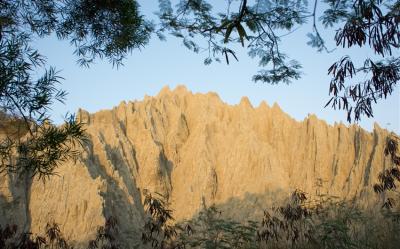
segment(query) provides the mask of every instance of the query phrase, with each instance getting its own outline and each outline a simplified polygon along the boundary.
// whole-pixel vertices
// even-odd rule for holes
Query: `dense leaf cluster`
[[[1,0],[0,5],[0,37],[2,40],[12,40],[16,38],[24,38],[28,42],[36,36],[43,37],[55,33],[59,39],[65,39],[70,41],[72,45],[76,48],[75,53],[78,57],[78,61],[82,64],[87,65],[98,57],[107,59],[114,64],[120,65],[125,56],[134,49],[138,48],[147,44],[153,26],[140,15],[137,2],[133,0],[120,0],[116,1],[102,0],[80,0],[76,1],[68,0],[57,1],[53,0],[37,1],[31,0],[27,1],[23,0]]]
[[[46,224],[45,236],[36,236],[30,233],[19,233],[17,225],[6,225],[3,229],[0,225],[0,248],[9,249],[42,249],[46,248],[57,249],[72,249],[73,247],[69,245],[67,241],[63,236],[58,225],[55,222]]]

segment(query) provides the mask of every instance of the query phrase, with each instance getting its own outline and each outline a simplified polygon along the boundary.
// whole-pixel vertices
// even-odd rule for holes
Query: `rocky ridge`
[[[121,239],[132,245],[138,242],[138,229],[143,223],[144,213],[142,199],[144,189],[161,193],[169,198],[177,221],[189,219],[199,211],[203,205],[217,204],[229,217],[257,217],[266,206],[281,202],[296,188],[311,194],[325,194],[345,199],[358,198],[366,207],[376,200],[371,197],[372,185],[377,182],[377,174],[390,163],[383,154],[385,140],[388,132],[376,125],[372,134],[355,125],[348,127],[342,124],[332,126],[312,115],[300,122],[293,119],[282,111],[276,103],[271,107],[264,102],[254,108],[245,96],[238,105],[226,105],[215,93],[193,94],[182,86],[172,90],[165,88],[155,97],[145,97],[144,101],[123,102],[115,108],[91,114],[80,109],[76,118],[86,123],[90,141],[85,147],[79,160],[61,165],[57,170],[57,175],[44,182],[28,179],[22,179],[7,175],[0,178],[0,218],[0,224],[15,223],[34,233],[41,233],[48,221],[56,221],[67,238],[81,244],[94,237],[97,226],[104,225],[105,219],[110,216],[117,218]]]

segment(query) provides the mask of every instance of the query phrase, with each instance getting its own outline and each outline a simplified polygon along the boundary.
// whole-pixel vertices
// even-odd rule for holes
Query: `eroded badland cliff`
[[[342,124],[331,126],[311,115],[302,122],[297,122],[282,111],[278,105],[268,106],[265,102],[254,108],[246,97],[237,105],[231,106],[222,102],[216,94],[193,94],[183,87],[179,87],[172,91],[165,87],[156,97],[147,97],[142,101],[124,102],[113,109],[90,114],[82,109],[77,113],[78,118],[86,123],[90,140],[79,160],[61,165],[57,170],[58,174],[45,182],[3,175],[0,184],[0,224],[15,223],[35,233],[42,232],[48,220],[59,224],[66,238],[78,242],[84,242],[95,235],[97,227],[104,224],[106,217],[112,216],[117,218],[121,235],[127,242],[138,240],[136,230],[142,225],[144,213],[142,203],[143,189],[161,193],[169,198],[176,220],[190,219],[204,205],[216,204],[228,215],[234,217],[254,217],[260,214],[265,206],[274,204],[286,198],[296,188],[311,194],[323,193],[345,199],[358,198],[366,205],[376,200],[367,197],[372,191],[372,185],[377,182],[377,175],[390,162],[384,158],[384,143],[388,132],[376,126],[371,134],[357,126],[346,127]]]

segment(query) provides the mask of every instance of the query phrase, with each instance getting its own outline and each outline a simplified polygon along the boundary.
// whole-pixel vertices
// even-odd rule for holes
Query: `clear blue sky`
[[[154,96],[167,84],[171,89],[180,84],[186,85],[192,92],[216,92],[222,100],[230,104],[237,104],[243,96],[248,96],[254,107],[258,106],[260,102],[264,100],[271,106],[276,101],[283,110],[299,121],[304,119],[308,113],[313,113],[330,123],[345,121],[346,116],[343,111],[336,111],[329,108],[324,108],[325,103],[329,100],[328,89],[330,79],[327,74],[327,69],[332,63],[343,55],[348,54],[360,60],[370,55],[370,51],[365,49],[347,50],[338,50],[330,54],[318,53],[312,48],[306,45],[307,39],[305,34],[311,31],[311,24],[304,26],[291,35],[287,36],[281,47],[291,58],[296,59],[303,64],[304,77],[288,86],[284,84],[275,86],[259,83],[254,83],[251,79],[258,69],[257,61],[248,57],[245,49],[238,49],[239,62],[234,62],[229,65],[216,63],[206,66],[202,63],[207,54],[195,54],[188,50],[176,39],[169,37],[166,42],[161,42],[154,36],[148,45],[141,51],[137,50],[132,53],[120,68],[114,68],[105,61],[97,61],[89,69],[78,66],[71,46],[66,41],[58,41],[53,37],[37,40],[36,45],[40,52],[46,56],[49,64],[61,71],[60,75],[64,77],[61,87],[69,93],[67,98],[66,105],[56,104],[52,107],[53,119],[59,123],[66,112],[75,112],[80,108],[93,112],[103,109],[109,109],[117,105],[124,100],[140,100],[146,95]],[[392,130],[400,135],[400,90],[398,86],[396,92],[389,98],[374,106],[375,117],[370,119],[364,117],[360,125],[369,130],[373,127],[373,123],[377,122],[380,126]],[[150,18],[157,9],[157,1],[141,0],[142,13]],[[324,35],[329,39],[334,35],[333,31],[325,31]]]

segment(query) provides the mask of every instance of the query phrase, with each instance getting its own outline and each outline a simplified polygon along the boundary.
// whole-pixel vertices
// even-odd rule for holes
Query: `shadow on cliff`
[[[241,222],[249,220],[257,220],[261,219],[263,215],[265,210],[270,210],[283,204],[287,203],[290,198],[291,193],[287,191],[278,189],[262,193],[253,193],[245,192],[244,196],[236,197],[231,197],[223,202],[217,202],[210,200],[206,200],[203,196],[201,206],[194,214],[191,219],[184,219],[187,220],[191,220],[196,218],[199,212],[206,207],[213,206],[221,212],[223,218],[231,219],[236,221]]]
[[[265,210],[270,211],[287,204],[292,200],[293,191],[282,189],[277,189],[275,190],[267,191],[263,193],[255,193],[245,192],[244,196],[236,197],[232,197],[221,203],[209,201],[203,199],[202,208],[213,206],[219,210],[224,218],[231,219],[239,222],[243,222],[249,220],[260,220],[263,216]],[[307,202],[312,203],[319,203],[322,205],[333,205],[333,203],[340,203],[348,205],[367,213],[379,212],[381,209],[382,201],[373,191],[372,186],[369,191],[365,188],[356,198],[345,200],[338,197],[327,194],[322,194],[318,195],[305,193],[308,199]],[[192,217],[192,219],[196,217],[199,212],[198,210]]]
[[[172,189],[171,178],[172,171],[174,167],[174,166],[173,162],[168,159],[165,155],[165,153],[163,149],[161,149],[159,155],[159,169],[158,167],[160,179],[163,179],[162,183],[164,184],[163,189],[164,193],[169,197],[171,193]]]
[[[140,191],[137,186],[135,178],[133,176],[132,170],[125,161],[120,149],[116,148],[112,148],[108,145],[105,145],[107,159],[111,161],[114,167],[111,172],[107,172],[106,166],[102,164],[99,156],[94,153],[91,140],[87,145],[88,153],[88,157],[83,160],[92,178],[95,179],[99,177],[107,182],[106,189],[99,193],[104,198],[103,209],[103,213],[105,218],[113,217],[117,220],[118,224],[120,240],[130,243],[138,241],[140,234],[138,230],[143,225],[144,211],[141,198]],[[122,182],[118,181],[118,178],[123,181]]]
[[[31,227],[31,217],[29,209],[30,198],[32,181],[33,179],[26,174],[20,175],[12,173],[8,173],[0,177],[2,181],[9,181],[8,195],[7,197],[4,193],[0,193],[0,207],[2,207],[0,211],[0,225],[4,226],[8,224],[11,225],[17,225],[19,232],[29,232]]]

